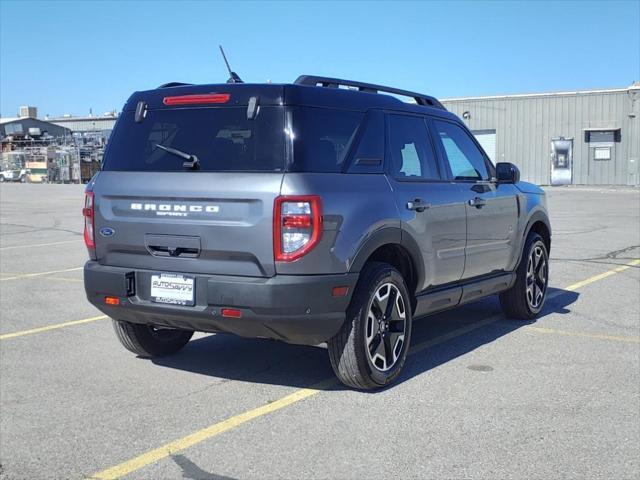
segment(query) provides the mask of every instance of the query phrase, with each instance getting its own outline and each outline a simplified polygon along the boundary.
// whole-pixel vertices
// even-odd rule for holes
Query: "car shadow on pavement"
[[[157,365],[196,373],[225,380],[290,386],[304,388],[334,376],[325,347],[292,345],[273,340],[243,338],[232,335],[215,334],[196,337],[180,352],[174,355],[153,359]],[[496,340],[534,322],[511,320],[503,317],[497,297],[490,297],[452,310],[415,320],[412,333],[412,347],[418,347],[418,351],[408,358],[403,371],[396,385]],[[549,288],[548,293],[550,297],[537,320],[551,314],[565,314],[571,311],[567,308],[578,299],[578,292]],[[419,346],[445,336],[454,336],[422,350]],[[340,385],[330,389],[348,388]]]

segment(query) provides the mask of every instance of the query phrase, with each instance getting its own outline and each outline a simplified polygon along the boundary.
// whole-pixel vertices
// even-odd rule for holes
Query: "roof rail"
[[[176,82],[170,82],[160,85],[161,86],[157,87],[158,89],[162,88],[166,88],[179,86],[194,85],[190,83]]]
[[[434,97],[414,92],[378,85],[349,80],[326,77],[307,75],[301,75],[296,79],[294,83],[299,85],[314,86],[319,86],[331,88],[338,88],[341,86],[353,87],[363,92],[374,93],[384,92],[413,98],[417,104],[446,110],[446,108]]]

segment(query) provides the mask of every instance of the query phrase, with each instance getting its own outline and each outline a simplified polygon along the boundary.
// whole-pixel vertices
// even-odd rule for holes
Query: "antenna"
[[[229,72],[230,77],[227,81],[227,83],[244,83],[241,79],[236,73],[232,71],[223,49],[222,45],[219,45],[219,48],[227,68]]]

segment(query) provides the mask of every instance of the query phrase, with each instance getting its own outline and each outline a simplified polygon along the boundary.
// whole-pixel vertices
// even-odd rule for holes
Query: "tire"
[[[22,183],[27,183],[27,177],[24,175],[20,177],[19,182]]]
[[[4,183],[5,181],[5,177],[2,175],[0,175],[0,183]]]
[[[192,337],[193,331],[174,329],[157,329],[152,326],[131,323],[117,320],[113,320],[113,326],[117,337],[120,342],[125,348],[141,357],[148,358],[164,356],[175,353],[184,347]]]
[[[380,388],[390,384],[398,377],[406,360],[411,338],[412,317],[410,296],[402,275],[388,263],[371,262],[363,270],[346,313],[347,317],[340,331],[327,342],[330,361],[336,375],[342,383],[353,388],[366,390]],[[392,296],[398,300],[390,304]]]
[[[549,260],[547,248],[541,236],[532,232],[527,238],[520,262],[516,272],[516,280],[513,286],[499,296],[502,309],[507,316],[511,318],[525,320],[532,320],[539,314],[545,304],[549,275]]]

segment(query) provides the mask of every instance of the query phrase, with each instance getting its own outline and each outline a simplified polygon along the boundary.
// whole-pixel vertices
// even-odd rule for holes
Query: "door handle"
[[[422,212],[427,209],[431,207],[430,203],[423,202],[420,198],[417,198],[412,201],[407,202],[406,206],[408,210],[414,210],[418,212]]]
[[[475,198],[469,200],[468,202],[470,206],[473,206],[479,209],[483,207],[487,203],[485,199],[479,197],[475,197]]]

